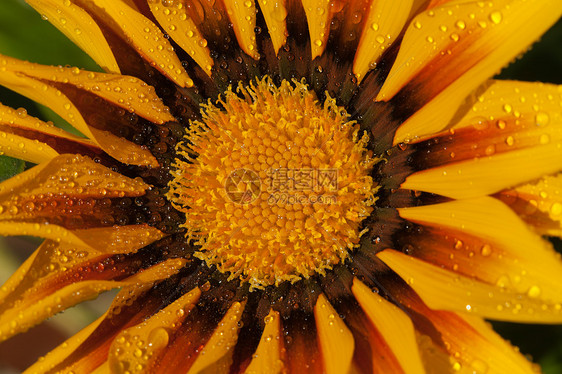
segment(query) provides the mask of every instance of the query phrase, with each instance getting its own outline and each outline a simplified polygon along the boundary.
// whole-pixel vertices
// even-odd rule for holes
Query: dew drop
[[[495,24],[499,24],[502,20],[502,13],[498,11],[493,11],[489,16],[490,20]]]
[[[535,122],[537,126],[546,126],[549,122],[550,119],[548,114],[544,112],[538,112],[535,117]]]
[[[562,204],[558,202],[554,202],[556,203],[553,203],[550,209],[550,213],[553,215],[557,216],[562,214]]]
[[[530,298],[536,298],[540,296],[541,292],[540,288],[538,286],[534,285],[535,286],[531,286],[528,291],[527,294]]]
[[[485,257],[489,256],[491,254],[492,250],[490,245],[488,244],[484,244],[481,248],[481,255]]]

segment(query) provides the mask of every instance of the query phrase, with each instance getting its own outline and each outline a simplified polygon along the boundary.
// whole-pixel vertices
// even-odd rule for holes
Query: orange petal
[[[0,291],[0,297],[5,307],[9,301],[19,298],[38,283],[42,283],[44,293],[48,293],[54,289],[62,287],[74,281],[94,279],[108,279],[114,276],[124,276],[122,272],[125,268],[121,265],[114,265],[115,269],[104,269],[104,261],[114,254],[127,254],[134,253],[141,248],[154,242],[164,236],[161,232],[147,225],[141,225],[79,230],[71,231],[52,225],[44,225],[38,235],[47,237],[60,235],[54,239],[45,241],[8,280]],[[38,298],[42,295],[37,291],[31,298]],[[91,272],[92,268],[96,268],[97,273]]]
[[[361,80],[367,72],[375,66],[381,56],[388,47],[391,46],[400,34],[407,20],[412,9],[413,0],[408,0],[399,2],[385,1],[373,1],[370,5],[365,24],[353,64],[353,72]]]
[[[88,13],[71,1],[65,0],[25,0],[27,2],[78,46],[88,54],[105,70],[114,73],[121,73],[114,56],[100,28]]]
[[[2,207],[0,214],[0,220],[20,220],[26,222],[44,223],[48,222],[69,227],[76,226],[102,226],[106,216],[115,210],[111,205],[111,198],[126,197],[134,197],[143,195],[148,187],[144,182],[123,176],[87,158],[77,155],[66,155],[58,156],[50,161],[34,167],[0,184],[0,203]]]
[[[157,166],[157,162],[150,152],[131,142],[109,132],[116,129],[110,127],[97,129],[87,124],[82,113],[87,113],[92,116],[89,124],[94,124],[95,115],[103,115],[103,113],[92,114],[91,103],[87,100],[98,95],[91,93],[102,89],[89,77],[110,77],[107,86],[103,85],[105,92],[109,89],[123,91],[126,95],[122,98],[120,93],[104,93],[103,98],[108,100],[105,107],[116,107],[111,101],[118,101],[123,100],[124,106],[133,111],[137,111],[151,118],[156,118],[158,123],[173,119],[154,93],[135,78],[126,85],[121,84],[125,78],[118,78],[100,73],[91,73],[81,72],[78,68],[68,69],[60,67],[51,67],[30,63],[7,57],[1,57],[0,62],[6,70],[0,76],[0,84],[49,107],[67,121],[78,130],[101,146],[109,155],[124,163],[139,165],[148,165]],[[91,90],[81,90],[69,83],[71,79],[78,85],[86,84]],[[132,93],[136,89],[141,91],[142,99],[135,95],[129,95],[125,92]],[[73,74],[80,77],[71,78]]]
[[[198,287],[185,294],[150,318],[140,324],[129,328],[121,332],[113,341],[109,352],[108,363],[112,372],[122,372],[126,370],[132,373],[142,373],[148,370],[157,370],[158,366],[157,362],[159,354],[165,349],[174,332],[197,302],[201,293]]]
[[[534,182],[520,186],[510,190],[506,190],[498,193],[497,197],[511,207],[525,222],[533,227],[540,235],[558,236],[562,236],[562,173],[554,176],[546,176]]]
[[[182,49],[186,51],[203,70],[210,76],[211,70],[214,63],[211,57],[207,42],[201,35],[194,21],[188,14],[185,5],[173,7],[165,6],[159,2],[148,2],[153,15],[162,27]]]
[[[403,188],[432,192],[451,197],[464,198],[488,194],[538,178],[545,174],[555,173],[562,169],[562,158],[559,151],[562,146],[562,115],[559,110],[559,103],[557,99],[562,91],[562,86],[532,83],[503,81],[493,81],[478,98],[476,102],[451,130],[424,141],[413,144],[412,149],[420,155],[413,155],[419,162],[417,168],[426,169],[410,175],[402,185]]]
[[[562,15],[562,4],[557,0],[501,0],[493,3],[473,2],[452,2],[431,9],[415,17],[407,30],[395,63],[376,100],[386,100],[400,96],[400,100],[408,102],[410,107],[419,108],[396,132],[394,140],[395,144],[400,142],[436,132],[444,128],[466,96],[526,48],[553,24]]]
[[[82,7],[87,11],[94,14],[99,17],[105,17],[115,32],[119,34],[122,39],[126,41],[135,48],[138,53],[153,66],[177,85],[183,87],[189,87],[193,86],[193,82],[183,68],[169,41],[164,36],[160,28],[142,14],[121,1],[107,0],[93,0],[94,7],[83,0],[74,0],[74,2]]]
[[[153,283],[125,286],[114,299],[108,311],[98,320],[69,339],[35,363],[27,372],[33,373],[42,372],[95,372],[99,370],[108,372],[109,368],[107,358],[111,343],[122,330],[136,325],[146,320],[160,309],[162,301],[152,287]]]
[[[90,141],[80,138],[50,124],[28,115],[26,110],[22,108],[16,110],[0,104],[0,148],[3,153],[9,156],[18,158],[38,164],[51,159],[62,153],[79,153],[88,154],[103,153],[100,149]]]
[[[265,326],[258,346],[247,369],[246,368],[245,374],[258,374],[266,372],[279,373],[283,371],[283,363],[281,359],[282,339],[279,313],[272,309],[264,320]]]
[[[261,11],[264,17],[271,40],[276,54],[285,43],[287,38],[287,27],[285,19],[287,12],[283,1],[276,1],[258,0]]]
[[[302,0],[302,4],[304,8],[307,20],[311,45],[311,53],[312,59],[322,55],[326,47],[329,34],[329,28],[333,12],[330,1],[324,0]]]
[[[157,124],[161,124],[168,121],[175,121],[174,117],[169,113],[169,109],[164,105],[154,91],[154,88],[135,77],[86,71],[73,67],[49,66],[31,63],[11,58],[5,56],[7,64],[6,68],[15,75],[24,76],[44,82],[53,82],[49,84],[65,92],[64,87],[68,85],[72,86],[80,92],[88,93],[100,97],[106,101]]]
[[[353,336],[345,324],[323,294],[320,294],[314,308],[314,312],[318,334],[318,338],[320,345],[325,369],[328,374],[346,373],[350,370],[354,349],[354,343]]]
[[[38,289],[33,288],[24,293],[21,297],[11,301],[0,316],[0,339],[4,340],[14,335],[22,332],[41,321],[80,302],[94,298],[100,293],[112,289],[132,285],[140,285],[167,278],[176,273],[182,268],[186,261],[179,259],[168,260],[120,281],[111,281],[99,280],[74,282],[45,296],[38,300],[33,299],[29,296],[34,294]]]
[[[233,352],[233,348],[236,344],[238,337],[238,332],[240,328],[239,322],[245,307],[245,302],[234,302],[221,321],[213,334],[200,352],[195,361],[188,371],[189,374],[194,373],[198,373],[206,369],[211,369],[213,365],[223,359],[224,357]]]
[[[479,318],[468,314],[434,310],[428,308],[415,292],[401,279],[393,276],[388,277],[384,276],[376,279],[381,280],[383,288],[390,291],[394,299],[401,304],[403,308],[410,317],[417,331],[418,341],[423,362],[429,372],[436,369],[446,373],[459,372],[524,373],[535,373],[533,365],[514,348],[499,336]]]
[[[442,352],[448,356],[448,372],[461,372],[478,373],[482,372],[497,373],[511,373],[526,374],[537,373],[532,363],[519,353],[517,349],[512,346],[493,331],[485,321],[473,316],[459,315],[448,312],[430,311],[426,306],[415,310],[426,318],[418,322],[428,324],[427,320],[439,335],[435,336],[421,335],[421,340],[434,338],[432,349],[440,350],[432,358],[444,359]],[[427,368],[435,368],[435,361],[426,362]],[[445,362],[440,362],[440,367],[446,366]],[[427,344],[420,343],[422,347],[427,348]],[[426,329],[425,333],[432,333]]]
[[[257,51],[257,47],[255,33],[254,31],[256,23],[256,8],[253,0],[247,0],[243,1],[239,0],[224,0],[224,4],[239,44],[240,48],[247,54],[255,59],[259,59],[259,54]]]
[[[485,198],[457,201],[421,207],[398,209],[402,218],[443,231],[453,243],[449,249],[451,257],[447,265],[441,254],[420,256],[424,261],[393,251],[386,251],[378,255],[405,279],[414,279],[413,287],[423,298],[427,291],[427,302],[432,308],[458,310],[469,311],[491,318],[520,321],[551,322],[561,321],[560,306],[562,302],[562,263],[550,244],[534,233],[506,206],[496,199]],[[458,289],[458,293],[445,296],[449,286]],[[444,244],[436,242],[436,252]],[[412,241],[414,254],[416,242]],[[465,290],[468,294],[464,294],[459,290]],[[422,279],[432,278],[426,282]]]
[[[415,331],[412,322],[406,314],[397,307],[386,300],[374,292],[361,282],[355,278],[353,282],[352,291],[357,300],[396,358],[405,373],[424,373],[423,365],[420,358],[416,340]]]
[[[107,317],[107,313],[106,313],[89,325],[77,333],[56,348],[50,351],[47,355],[43,357],[34,364],[24,372],[29,374],[34,373],[46,373],[53,369],[56,365],[67,357],[91,335]]]

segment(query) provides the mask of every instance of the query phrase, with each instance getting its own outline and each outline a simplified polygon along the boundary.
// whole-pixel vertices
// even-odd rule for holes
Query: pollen
[[[168,196],[175,208],[185,214],[186,239],[196,245],[195,256],[221,271],[250,284],[251,290],[319,275],[345,261],[357,246],[363,233],[361,222],[371,213],[378,188],[369,173],[378,160],[366,148],[369,139],[365,133],[361,135],[357,124],[349,119],[348,113],[329,96],[322,104],[303,81],[284,81],[277,87],[269,77],[245,86],[241,84],[234,90],[230,88],[214,103],[202,104],[202,121],[192,121],[183,142],[179,143]]]

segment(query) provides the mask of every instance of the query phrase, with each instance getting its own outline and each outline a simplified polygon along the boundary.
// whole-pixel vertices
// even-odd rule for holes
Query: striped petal
[[[154,1],[148,3],[153,15],[162,27],[182,49],[186,51],[201,68],[209,75],[214,63],[210,55],[210,52],[207,46],[207,42],[201,35],[195,23],[188,13],[187,8],[180,3],[174,7],[166,6],[162,3]]]
[[[240,47],[244,52],[255,59],[259,59],[259,54],[257,51],[256,37],[254,31],[256,24],[256,11],[255,2],[252,0],[239,1],[241,0],[225,0],[224,3],[227,13],[231,22]]]
[[[160,310],[162,303],[161,297],[151,283],[126,286],[115,297],[108,311],[96,321],[47,354],[44,358],[39,360],[25,372],[27,373],[86,372],[102,372],[109,373],[108,356],[112,343],[120,332],[143,322]]]
[[[311,43],[310,43],[312,59],[314,59],[324,53],[329,35],[329,30],[332,16],[334,12],[330,6],[330,2],[325,0],[303,0],[302,3],[306,15]]]
[[[158,280],[167,278],[178,272],[181,267],[185,264],[186,260],[175,259],[164,262],[120,280],[86,280],[78,281],[74,279],[61,287],[53,287],[53,278],[45,277],[32,287],[23,292],[16,288],[15,292],[9,294],[3,302],[2,314],[0,316],[0,338],[4,340],[14,335],[25,331],[29,328],[43,320],[61,311],[79,303],[96,297],[100,293],[111,289],[133,285],[148,284]],[[73,272],[81,277],[81,272]],[[72,272],[64,275],[72,276]],[[52,243],[47,242],[47,247]],[[41,247],[38,251],[42,251]]]
[[[16,110],[0,104],[0,151],[9,156],[19,158],[37,164],[52,159],[62,153],[77,153],[92,156],[104,153],[99,147],[90,141],[80,138],[50,124],[28,115],[26,110],[22,108]]]
[[[422,329],[420,339],[433,340],[431,349],[438,350],[427,355],[427,351],[423,353],[427,370],[430,371],[435,368],[448,367],[446,372],[458,372],[479,373],[483,372],[496,373],[510,373],[527,374],[536,373],[534,366],[512,346],[495,333],[487,323],[477,317],[458,315],[453,313],[432,311],[426,308],[420,308],[416,310],[423,318],[416,317],[417,326]],[[446,361],[441,363],[433,361],[437,359]],[[426,326],[422,327],[423,322]],[[431,361],[427,361],[428,357]]]
[[[536,230],[540,235],[562,236],[562,174],[558,174],[554,176],[546,176],[534,182],[520,186],[510,190],[506,190],[497,194],[497,197],[511,207],[525,222]]]
[[[245,304],[244,302],[235,302],[229,309],[210,338],[197,357],[193,364],[189,369],[188,373],[196,374],[206,369],[215,368],[212,370],[216,370],[225,364],[224,368],[228,368],[234,346],[237,341],[240,325],[239,323]],[[227,359],[225,363],[223,359]]]
[[[200,296],[201,291],[197,288],[188,292],[147,320],[123,331],[114,339],[109,352],[108,361],[109,367],[112,372],[122,372],[127,370],[132,373],[142,373],[148,370],[157,370],[158,357],[167,346],[175,331],[195,305]]]
[[[409,280],[411,285],[431,308],[436,309],[470,312],[489,318],[516,321],[542,323],[554,323],[562,321],[562,263],[550,244],[533,232],[506,206],[497,200],[487,197],[478,199],[455,201],[441,204],[399,209],[402,218],[421,225],[419,234],[403,241],[404,249],[410,256],[394,250],[385,250],[377,255],[404,279]]]
[[[258,0],[261,11],[264,17],[274,50],[276,54],[285,43],[287,39],[287,27],[285,19],[287,13],[284,2],[278,1],[273,2],[265,0]]]
[[[456,198],[466,198],[495,193],[503,189],[533,180],[547,174],[555,173],[562,169],[562,158],[559,151],[562,146],[562,116],[559,110],[562,86],[533,83],[502,81],[493,81],[482,95],[477,98],[476,102],[451,130],[435,136],[425,141],[413,143],[411,149],[404,151],[415,160],[414,170],[420,170],[407,177],[401,188],[426,191]]]
[[[279,313],[271,309],[269,315],[264,319],[265,325],[259,344],[254,354],[250,363],[245,372],[247,374],[257,374],[269,371],[276,373],[282,372],[283,364],[281,359],[282,357],[282,345],[283,338],[281,333]]]
[[[353,69],[354,74],[360,79],[364,77],[368,71],[374,68],[385,50],[392,45],[400,34],[407,20],[412,9],[413,0],[396,2],[388,1],[373,1],[370,5],[365,24],[354,60]]]
[[[102,31],[91,16],[83,9],[75,4],[76,2],[61,0],[25,0],[71,40],[88,54],[106,71],[114,73],[121,73],[111,49],[104,36]]]
[[[115,22],[109,22],[113,30],[119,34],[121,38],[127,41],[145,60],[149,62],[159,71],[180,87],[189,87],[194,84],[183,68],[179,59],[175,53],[173,48],[160,29],[150,20],[136,10],[132,8],[122,1],[106,0],[94,0],[90,4],[83,0],[75,0],[74,2],[85,8],[89,13],[94,14],[98,17],[107,17]]]
[[[1,57],[0,62],[7,69],[0,77],[0,84],[49,107],[66,120],[75,128],[94,141],[110,155],[118,160],[128,164],[157,166],[157,161],[151,153],[123,137],[124,134],[131,140],[136,126],[130,123],[128,115],[136,113],[158,123],[175,120],[150,88],[136,78],[107,75],[102,73],[84,72],[76,68],[51,67],[30,63],[7,57]]]
[[[377,276],[377,283],[385,292],[389,293],[394,301],[398,302],[411,319],[416,331],[417,342],[426,372],[450,373],[459,372],[478,373],[482,372],[499,373],[532,373],[536,372],[534,365],[492,330],[481,318],[463,313],[455,313],[430,309],[412,288],[402,279],[386,269],[384,265],[376,267],[381,271]]]
[[[314,311],[320,346],[325,369],[328,374],[346,373],[350,370],[354,349],[354,344],[353,335],[346,326],[344,322],[327,300],[325,296],[321,294],[318,298]]]
[[[379,332],[397,360],[399,362],[404,373],[425,373],[418,351],[414,327],[408,316],[397,307],[378,295],[357,279],[354,279],[352,290],[354,295],[369,318]]]
[[[55,224],[67,227],[79,227],[106,226],[113,225],[115,221],[108,221],[108,216],[113,216],[119,211],[123,212],[127,210],[112,205],[112,199],[127,197],[134,197],[143,195],[148,187],[144,182],[128,178],[110,170],[103,166],[87,158],[76,155],[60,155],[50,161],[34,167],[0,184],[0,203],[2,207],[0,214],[0,221],[16,221],[43,224]]]
[[[493,3],[454,1],[433,8],[415,17],[407,30],[397,58],[389,75],[376,99],[387,101],[393,98],[398,102],[406,102],[413,115],[396,131],[394,144],[436,132],[444,128],[466,96],[475,89],[480,83],[494,74],[527,47],[551,26],[562,15],[562,4],[556,0],[529,1],[525,0],[502,0]]]

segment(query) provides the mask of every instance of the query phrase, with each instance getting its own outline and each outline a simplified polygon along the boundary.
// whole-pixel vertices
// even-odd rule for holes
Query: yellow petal
[[[245,372],[247,374],[259,374],[267,372],[276,373],[281,373],[283,368],[283,364],[281,360],[281,350],[283,337],[281,333],[279,313],[271,309],[267,317],[264,318],[265,326],[260,341],[250,363]]]
[[[226,9],[240,47],[244,52],[255,59],[259,59],[259,54],[257,51],[256,37],[254,31],[256,23],[256,11],[255,2],[252,0],[224,0],[224,4]]]
[[[47,239],[56,240],[75,245],[86,246],[86,244],[70,230],[60,226],[49,224],[29,223],[18,221],[0,221],[0,235],[5,236],[13,236],[20,235],[40,237]]]
[[[452,1],[418,15],[408,27],[398,55],[389,75],[376,99],[388,101],[401,90],[411,104],[421,108],[396,131],[394,144],[410,139],[436,132],[444,128],[466,96],[482,82],[494,74],[534,41],[554,23],[562,13],[562,4],[557,0],[501,0],[493,3]]]
[[[507,371],[511,373],[537,373],[537,367],[520,353],[518,349],[510,344],[493,330],[489,323],[478,317],[463,315],[462,319],[482,337],[488,343],[482,346],[476,343],[475,347],[480,351],[473,355],[473,361],[466,360],[466,365],[472,373],[485,370],[487,366],[490,372],[498,372]],[[489,357],[488,364],[482,359]]]
[[[33,140],[20,136],[2,131],[0,131],[0,154],[16,158],[34,163],[39,163],[56,157],[59,153],[46,144],[38,141],[39,140]]]
[[[311,50],[312,60],[317,57],[322,55],[326,47],[329,34],[330,22],[333,13],[330,0],[302,0],[303,5],[307,19],[308,26],[311,43]]]
[[[79,99],[75,103],[60,90],[65,90],[64,80],[70,79],[66,76],[71,71],[61,67],[48,67],[21,61],[13,58],[2,56],[0,62],[5,70],[0,76],[0,84],[5,86],[31,99],[49,107],[67,121],[78,130],[101,146],[109,155],[120,161],[129,164],[158,166],[157,161],[150,152],[131,142],[105,131],[101,131],[89,126],[84,119],[77,106]],[[128,103],[134,103],[135,110],[142,107],[142,100],[130,99]],[[164,110],[158,113],[161,119],[165,118],[172,119],[172,117]],[[42,78],[41,74],[45,75],[50,73],[55,76],[54,81],[50,81]],[[154,93],[146,98],[159,102]],[[36,71],[39,77],[32,77]],[[146,109],[140,109],[142,113],[146,113]],[[73,70],[80,74],[80,69]],[[62,82],[57,82],[58,75]],[[142,91],[150,92],[146,88]]]
[[[562,236],[562,173],[554,176],[546,176],[534,182],[517,187],[511,190],[502,191],[497,197],[507,204],[528,224],[532,226],[537,230],[539,234],[554,236]]]
[[[70,85],[85,93],[89,93],[102,98],[106,101],[157,124],[161,124],[168,121],[175,121],[174,117],[170,114],[168,109],[154,91],[154,88],[135,77],[86,71],[73,67],[57,67],[23,62],[16,59],[8,58],[10,72],[26,76],[44,82],[52,82],[52,85],[60,89],[66,85]]]
[[[562,146],[562,116],[560,112],[558,98],[562,91],[562,86],[548,84],[504,81],[490,81],[486,86],[484,92],[475,100],[475,104],[460,118],[451,130],[435,137],[438,141],[434,142],[422,156],[426,164],[422,167],[429,168],[410,175],[402,185],[403,188],[433,192],[456,198],[465,198],[494,193],[499,191],[540,177],[545,174],[555,173],[562,169],[562,158],[559,151]],[[431,140],[415,143],[411,147],[426,146]]]
[[[279,49],[286,43],[287,35],[287,28],[285,19],[287,14],[287,12],[283,1],[276,1],[258,0],[258,2],[266,23],[268,32],[270,36],[275,52],[278,53]]]
[[[395,356],[405,373],[424,373],[424,371],[417,345],[414,327],[409,317],[397,307],[369,289],[369,288],[357,279],[354,279],[352,289],[353,294],[367,315]]]
[[[350,370],[354,349],[354,340],[352,334],[334,309],[329,303],[324,295],[320,294],[315,305],[314,310],[319,343],[322,352],[322,356],[326,373],[331,374],[346,373]]]
[[[193,81],[187,74],[183,68],[179,59],[175,53],[172,46],[158,27],[142,14],[128,6],[127,4],[121,1],[109,0],[93,0],[94,4],[104,10],[111,19],[115,21],[115,25],[133,47],[148,61],[158,70],[178,85],[182,87],[189,87],[193,86]]]
[[[106,313],[89,325],[68,339],[56,348],[50,351],[47,355],[43,357],[27,369],[23,374],[28,374],[45,373],[52,369],[65,358],[67,357],[86,340],[107,317],[108,313]]]
[[[25,298],[17,300],[11,307],[3,312],[0,316],[0,340],[4,340],[16,334],[23,332],[39,322],[61,311],[86,300],[94,298],[102,292],[115,288],[123,287],[129,285],[139,285],[153,282],[157,280],[168,278],[179,271],[187,261],[178,259],[172,259],[159,264],[123,280],[119,281],[104,281],[96,280],[92,281],[76,282],[56,291],[41,299],[31,303]]]
[[[195,374],[209,367],[220,360],[228,354],[232,354],[233,347],[235,346],[238,338],[238,332],[240,328],[239,322],[242,316],[244,310],[245,302],[234,302],[221,321],[215,331],[197,357],[195,361],[189,370],[187,374]]]
[[[21,159],[38,164],[44,161],[47,161],[66,151],[69,147],[76,147],[77,153],[81,151],[98,149],[93,143],[85,139],[77,137],[59,128],[28,115],[26,110],[22,108],[16,110],[0,104],[0,150],[3,154]]]
[[[0,290],[0,300],[3,304],[1,310],[14,300],[20,298],[34,286],[42,287],[47,292],[83,278],[87,274],[81,273],[80,266],[89,267],[98,259],[104,259],[113,254],[127,254],[134,253],[141,248],[154,242],[163,236],[161,232],[146,225],[114,227],[79,230],[67,230],[54,225],[41,225],[37,235],[49,238],[58,234],[61,235],[53,239],[44,241],[42,244],[8,280]],[[77,278],[65,277],[60,277],[65,271],[68,276],[72,273]],[[41,297],[38,291],[31,297]],[[29,225],[20,224],[25,227]]]
[[[408,0],[399,2],[387,1],[373,1],[370,6],[365,25],[354,60],[353,69],[354,74],[361,80],[378,60],[387,48],[392,45],[402,30],[409,16],[412,6],[413,0]]]
[[[34,167],[10,179],[0,183],[0,202],[2,206],[0,213],[0,220],[21,220],[34,222],[40,217],[49,220],[54,220],[68,216],[95,214],[91,205],[94,200],[98,199],[129,196],[133,197],[143,195],[148,186],[144,182],[126,177],[82,156],[65,154],[57,157],[50,161]],[[58,207],[58,203],[68,203],[81,202],[84,206],[77,205],[68,210]],[[54,204],[46,204],[54,201]]]
[[[535,296],[535,292],[540,295],[541,288],[529,288],[525,293],[519,293],[510,288],[482,282],[438,267],[396,251],[388,249],[376,255],[410,284],[428,306],[433,309],[472,313],[476,315],[491,319],[532,323],[561,323],[560,301],[550,301],[546,302],[541,298]]]
[[[473,261],[480,264],[483,269],[481,274],[476,273],[470,274],[470,278],[476,278],[465,284],[473,283],[482,290],[488,290],[483,294],[472,294],[482,301],[489,300],[488,313],[495,313],[497,318],[528,320],[545,319],[554,321],[562,317],[558,312],[562,298],[562,263],[550,244],[528,228],[511,209],[496,199],[488,197],[458,201],[420,207],[398,209],[402,218],[424,225],[441,229],[445,232],[450,228],[452,237],[456,231],[479,238],[485,243],[489,244],[488,255],[473,257]],[[510,308],[515,308],[515,299],[529,304],[529,308],[535,308],[535,313],[511,313]],[[506,308],[499,308],[491,302],[501,297],[510,305]],[[484,271],[488,265],[503,269],[504,273]],[[443,274],[441,276],[454,278],[456,274]],[[495,295],[494,300],[489,299],[488,291]],[[452,246],[451,253],[455,252]]]
[[[154,16],[162,27],[182,49],[186,51],[201,68],[210,76],[212,67],[214,63],[210,55],[210,52],[207,46],[207,42],[202,36],[193,20],[188,14],[185,6],[179,6],[173,7],[165,6],[159,2],[149,2],[148,4]]]
[[[499,336],[481,319],[475,316],[442,311],[431,310],[414,295],[410,295],[405,302],[408,309],[412,311],[411,316],[419,333],[418,342],[423,353],[424,359],[429,361],[424,361],[428,372],[436,372],[452,373],[456,372],[467,373],[536,373],[531,363],[513,347]],[[399,297],[410,292],[404,290]]]
[[[38,361],[25,372],[30,374],[50,372],[80,372],[109,373],[109,366],[106,360],[111,341],[124,328],[140,322],[158,310],[156,305],[131,306],[131,301],[144,297],[154,284],[147,284],[138,284],[126,286],[117,294],[107,312],[100,318],[67,340]]]
[[[149,370],[158,370],[157,360],[160,353],[167,348],[170,337],[185,318],[197,302],[201,294],[200,288],[196,288],[185,294],[175,301],[141,324],[131,327],[121,332],[113,341],[109,352],[108,361],[111,372],[122,372],[127,371],[131,373],[143,373]]]
[[[100,28],[89,14],[71,1],[67,0],[25,0],[78,46],[88,54],[105,70],[114,73],[121,73],[114,56]]]

